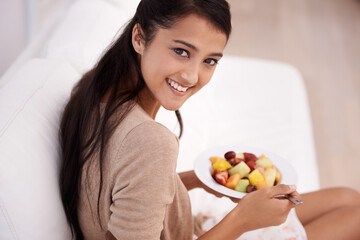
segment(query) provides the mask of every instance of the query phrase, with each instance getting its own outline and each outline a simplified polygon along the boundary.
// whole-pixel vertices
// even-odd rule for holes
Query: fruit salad
[[[216,182],[229,188],[240,192],[247,193],[266,187],[273,186],[280,182],[281,175],[277,168],[273,164],[271,160],[266,156],[264,154],[259,157],[251,153],[244,152],[242,153],[237,153],[233,151],[229,151],[224,154],[224,158],[216,156],[210,157],[210,162],[211,160],[213,170],[212,175]]]

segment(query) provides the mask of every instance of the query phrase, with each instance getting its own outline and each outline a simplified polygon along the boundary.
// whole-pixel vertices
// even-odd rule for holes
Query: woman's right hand
[[[286,220],[290,210],[296,205],[284,198],[276,198],[277,195],[285,195],[289,194],[295,198],[300,199],[300,195],[296,191],[296,186],[282,185],[278,185],[273,187],[266,187],[248,194],[240,200],[236,207],[211,229],[207,232],[198,238],[199,240],[236,239],[241,235],[246,232],[257,229],[281,224]]]
[[[277,198],[274,196],[281,195],[285,195],[289,194],[295,198],[300,199],[300,195],[296,191],[296,186],[290,185],[285,185],[281,184],[273,187],[262,188],[262,189],[255,191],[246,195],[231,212],[234,218],[242,219],[244,221],[241,221],[243,225],[248,231],[260,228],[271,226],[278,225],[286,221],[288,215],[290,210],[296,206],[292,202],[285,198]]]

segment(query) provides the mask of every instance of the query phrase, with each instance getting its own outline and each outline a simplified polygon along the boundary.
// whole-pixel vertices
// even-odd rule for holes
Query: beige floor
[[[352,187],[360,191],[360,53],[360,0],[229,0],[232,8],[233,34],[225,52],[229,54],[287,62],[299,69],[304,79],[308,94],[312,118],[319,169],[321,187],[340,186],[347,186]]]

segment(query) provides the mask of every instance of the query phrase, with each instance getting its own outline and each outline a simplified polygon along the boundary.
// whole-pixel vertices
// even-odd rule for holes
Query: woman
[[[209,82],[229,37],[231,29],[229,6],[225,0],[142,0],[134,16],[118,39],[106,52],[97,65],[82,78],[74,89],[70,100],[65,109],[61,123],[61,138],[63,159],[60,180],[61,195],[67,218],[77,239],[192,239],[194,223],[191,212],[187,190],[197,187],[204,187],[192,171],[179,174],[175,173],[178,149],[178,139],[165,127],[154,121],[160,106],[176,112],[181,127],[181,118],[178,110],[186,100]],[[280,194],[290,194],[299,199],[295,186],[280,185],[259,190],[247,195],[222,221],[209,231],[200,236],[199,239],[235,239],[247,231],[283,223],[294,205],[288,200],[273,197]],[[311,194],[303,196],[305,206],[299,206],[299,218],[307,224],[314,222],[338,206],[325,207],[315,213],[311,210],[318,202],[323,193],[319,193],[313,198]],[[351,206],[359,212],[359,201],[355,200]],[[319,230],[310,229],[311,233]]]

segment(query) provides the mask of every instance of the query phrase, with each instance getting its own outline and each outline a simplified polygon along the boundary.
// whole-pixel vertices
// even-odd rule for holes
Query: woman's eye
[[[189,54],[188,53],[186,50],[178,48],[175,48],[174,50],[176,54],[177,54],[183,57],[188,57]]]
[[[216,59],[208,58],[210,59],[206,59],[204,62],[212,66],[216,65],[218,62]]]

